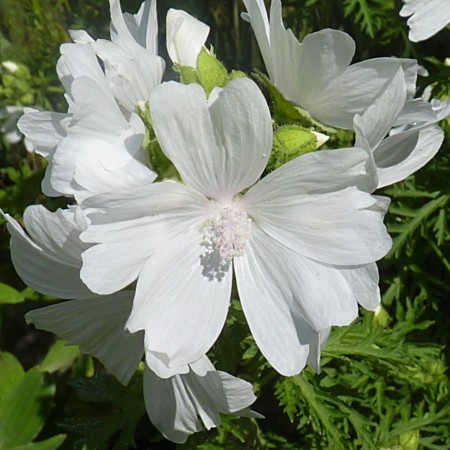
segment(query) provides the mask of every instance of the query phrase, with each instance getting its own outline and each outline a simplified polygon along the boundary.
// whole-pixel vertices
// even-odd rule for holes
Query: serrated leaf
[[[108,415],[89,418],[70,418],[61,423],[63,427],[83,436],[76,441],[75,449],[92,449],[101,450],[105,449],[122,450],[127,450],[133,442],[135,429],[145,410],[143,398],[142,374],[139,370],[126,388],[113,378],[96,376],[92,379],[86,379],[76,380],[69,383],[75,388],[81,399],[88,402],[102,402],[110,405]],[[112,441],[113,435],[116,440]]]

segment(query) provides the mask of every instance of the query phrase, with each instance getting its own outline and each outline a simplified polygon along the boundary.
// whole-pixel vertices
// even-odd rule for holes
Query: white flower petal
[[[408,100],[405,104],[402,110],[398,116],[395,126],[403,125],[420,124],[431,124],[436,122],[440,120],[438,116],[439,114],[433,110],[433,106],[429,103],[420,98],[416,99]]]
[[[350,323],[357,315],[357,303],[346,281],[337,269],[325,266],[308,259],[279,244],[254,226],[246,255],[235,259],[236,280],[243,309],[255,340],[264,355],[277,371],[284,375],[290,376],[299,373],[305,365],[312,345],[317,353],[319,341],[316,335],[332,325],[344,325]]]
[[[184,182],[206,195],[224,202],[229,201],[238,193],[255,182],[261,174],[270,155],[272,140],[272,129],[270,113],[264,98],[255,83],[247,79],[239,79],[231,82],[224,90],[220,91],[212,103],[208,104],[202,88],[197,84],[186,85],[170,82],[159,86],[152,95],[150,105],[152,118],[158,140],[163,150],[179,171]]]
[[[109,294],[125,287],[136,279],[150,255],[171,238],[191,227],[199,227],[206,218],[205,212],[209,203],[203,196],[178,183],[167,181],[125,190],[121,193],[106,193],[85,199],[84,204],[94,210],[90,215],[93,224],[80,236],[84,242],[97,244],[83,254],[83,267],[81,271],[82,278],[92,291],[101,294]]]
[[[31,141],[36,152],[37,153],[47,158],[52,155],[57,145],[66,135],[66,131],[61,123],[65,119],[71,116],[67,114],[43,111],[39,111],[31,108],[25,108],[24,113],[19,120],[17,125],[22,133]]]
[[[392,58],[376,58],[352,65],[340,76],[331,81],[326,88],[315,97],[313,102],[301,106],[308,110],[312,116],[332,126],[351,129],[354,115],[363,113],[381,94],[395,75],[400,67],[404,70],[408,96],[413,96],[415,89],[415,82],[417,75],[417,62],[413,60]]]
[[[51,197],[60,196],[60,193],[51,186],[50,180],[53,167],[52,159],[57,146],[67,134],[64,123],[70,120],[70,115],[66,114],[43,111],[38,111],[31,108],[24,108],[24,114],[19,120],[17,124],[20,130],[31,143],[35,152],[45,157],[48,165],[42,184],[42,190],[44,194]]]
[[[111,18],[110,31],[111,37],[111,41],[132,52],[138,44],[130,29],[128,25],[130,22],[128,18],[126,21],[122,12],[120,4],[120,0],[110,0],[110,12]]]
[[[58,61],[57,66],[57,73],[67,93],[71,96],[72,84],[75,79],[81,77],[89,77],[101,86],[103,86],[105,81],[105,77],[98,60],[91,46],[82,44],[63,44],[60,48],[61,56]]]
[[[444,137],[444,133],[440,127],[436,125],[432,125],[421,129],[402,132],[385,139],[375,151],[374,156],[378,169],[379,182],[378,187],[383,187],[395,183],[404,179],[415,172],[429,162],[437,152],[442,144]]]
[[[324,330],[319,333],[314,335],[309,345],[309,352],[308,357],[306,362],[308,366],[312,367],[317,373],[320,373],[320,354],[321,350],[325,343],[332,329],[330,328]]]
[[[73,211],[59,211],[51,213],[40,206],[33,206],[26,210],[27,227],[36,241],[34,241],[26,234],[15,220],[6,214],[7,227],[11,235],[11,256],[13,264],[18,274],[26,284],[41,293],[58,298],[66,299],[91,297],[92,294],[81,281],[79,274],[80,270],[79,260],[81,252],[79,240],[80,229],[74,218]]]
[[[146,366],[144,374],[144,395],[147,411],[151,421],[162,433],[166,438],[177,443],[184,443],[189,435],[202,429],[202,422],[207,429],[220,425],[220,413],[231,414],[239,414],[242,409],[246,413],[248,408],[256,399],[253,393],[252,387],[249,383],[223,372],[217,372],[205,355],[198,363],[208,367],[205,376],[198,375],[192,368],[188,374],[177,375],[168,379],[161,379]]]
[[[270,46],[270,28],[264,0],[243,0],[248,14],[242,16],[244,19],[250,22],[253,29],[267,70],[272,80],[274,76],[274,68],[272,58],[272,54]]]
[[[362,147],[360,140],[362,134],[369,145],[369,150],[375,149],[389,132],[394,125],[398,116],[403,109],[406,99],[406,85],[403,71],[400,67],[392,80],[388,85],[385,91],[377,98],[373,104],[368,107],[362,116],[358,115],[354,116],[354,126],[356,133],[356,137],[355,146]]]
[[[69,30],[69,34],[74,43],[81,44],[89,44],[95,42],[94,40],[86,31],[82,30]]]
[[[158,28],[156,4],[156,0],[145,0],[142,4],[137,14],[133,15],[128,13],[124,13],[123,17],[128,29],[135,41],[143,47],[147,49],[149,53],[156,55],[158,52]],[[116,39],[112,38],[113,42]]]
[[[207,250],[202,244],[204,238],[198,226],[186,230],[166,243],[149,258],[139,276],[132,312],[126,326],[132,332],[144,329],[148,340],[147,351],[152,351],[154,355],[159,355],[167,366],[173,368],[194,362],[209,350],[221,332],[227,314],[231,291],[232,271],[231,264],[224,268],[218,264],[213,255],[209,257]]]
[[[157,243],[158,236],[152,236],[151,220],[143,218],[134,220],[106,225],[91,226],[81,237],[85,242],[98,243],[82,254],[83,264],[81,271],[81,280],[94,292],[101,295],[109,294],[122,289],[134,281],[138,276]]]
[[[384,256],[391,246],[391,240],[382,222],[383,213],[374,207],[378,200],[356,188],[355,184],[370,192],[374,190],[374,175],[366,173],[367,151],[355,148],[316,152],[304,155],[282,166],[267,176],[250,189],[242,200],[247,212],[264,231],[280,242],[304,255],[325,263],[343,265],[357,265],[372,262]]]
[[[133,292],[122,292],[111,296],[68,301],[31,311],[25,317],[28,324],[33,323],[37,328],[52,332],[68,341],[68,345],[79,345],[81,352],[93,355],[122,383],[126,385],[135,372],[144,352],[143,342],[144,338],[143,333],[132,334],[125,330],[125,323],[131,310]]]
[[[160,84],[165,67],[165,63],[159,56],[152,54],[137,44],[133,51],[106,40],[97,40],[93,45],[96,53],[103,62],[105,66],[105,74],[110,89],[114,92],[114,96],[118,99],[119,103],[129,111],[134,111],[139,101],[148,101],[151,93],[156,86]]]
[[[80,233],[87,228],[89,222],[82,210],[78,207],[74,207],[65,210],[59,209],[55,212],[50,212],[41,205],[34,205],[27,208],[24,213],[24,221],[26,229],[34,241],[48,254],[65,264],[79,267],[81,262],[81,254],[87,247],[79,238]]]
[[[450,115],[450,98],[445,101],[441,101],[437,99],[434,99],[430,101],[434,112],[435,113],[438,120],[442,120]]]
[[[208,36],[210,28],[205,24],[185,12],[181,10],[169,9],[166,19],[167,41],[167,50],[172,61],[177,64],[184,66],[190,66],[195,68],[198,56]]]
[[[243,17],[250,21],[253,28],[271,80],[285,97],[309,112],[313,117],[330,125],[345,128],[351,128],[354,114],[361,114],[383,91],[386,85],[401,66],[405,71],[408,90],[408,95],[413,96],[415,89],[415,83],[418,67],[414,60],[387,58],[374,59],[348,67],[354,54],[355,46],[353,39],[345,33],[335,30],[323,30],[306,36],[300,44],[291,31],[283,28],[281,0],[272,0],[269,24],[263,0],[254,1],[244,0],[247,12]]]
[[[290,100],[300,105],[318,118],[322,118],[319,112],[314,112],[317,108],[316,103],[321,101],[322,93],[327,87],[343,74],[350,62],[355,51],[355,44],[352,38],[347,34],[337,30],[326,29],[307,35],[300,45],[290,31],[283,33],[291,33],[291,41],[296,43],[298,48],[291,71],[286,69],[289,65],[289,61],[275,59],[275,66],[278,70],[276,84],[284,95]],[[275,27],[271,17],[271,27],[273,47],[273,52],[278,55],[282,55],[282,50],[287,47],[283,44],[277,51],[277,43],[280,43],[280,37],[273,34]],[[281,15],[280,17],[280,28],[281,26]]]
[[[376,263],[373,263],[362,266],[344,267],[339,267],[340,272],[348,282],[359,304],[369,310],[374,311],[381,301],[379,287],[378,288],[379,278],[378,269]]]
[[[280,193],[278,201],[267,200],[265,204],[249,206],[248,211],[258,225],[274,239],[305,256],[327,264],[346,265],[355,265],[366,264],[382,258],[389,251],[392,242],[383,223],[384,212],[377,207],[377,199],[366,193],[359,191],[354,186],[338,192],[309,195],[288,196]]]
[[[132,187],[145,186],[152,183],[157,177],[156,173],[150,170],[146,165],[129,155],[128,161],[124,161],[122,166],[114,168],[109,165],[114,154],[110,146],[104,145],[104,142],[99,142],[95,152],[90,151],[90,148],[80,152],[74,176],[79,188],[75,194],[76,200],[80,203],[86,203],[86,198],[99,194],[120,192]]]
[[[405,3],[399,14],[403,17],[412,16],[408,19],[407,23],[410,28],[409,39],[413,42],[417,42],[425,40],[436,34],[448,24],[450,23],[450,5],[447,0],[403,0]]]
[[[123,133],[129,129],[129,125],[111,94],[104,90],[92,79],[85,77],[81,77],[74,80],[72,84],[72,94],[76,105],[76,109],[71,120],[66,126],[67,135],[59,144],[53,156],[50,180],[52,187],[63,195],[73,195],[77,190],[74,180],[75,171],[78,157],[81,148],[89,148],[89,151],[94,151],[98,141],[104,141],[104,145],[115,145],[123,137]]]
[[[278,200],[283,201],[284,196],[291,197],[303,194],[318,194],[328,192],[332,193],[355,185],[360,189],[370,193],[374,190],[373,181],[374,174],[368,171],[367,164],[369,155],[367,151],[359,148],[345,148],[347,149],[323,150],[303,155],[283,165],[262,179],[246,193],[243,200],[249,204],[264,202],[268,200]]]

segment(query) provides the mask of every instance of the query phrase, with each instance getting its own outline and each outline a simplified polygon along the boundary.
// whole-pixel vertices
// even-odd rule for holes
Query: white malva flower
[[[392,243],[382,222],[388,201],[366,193],[373,189],[374,177],[366,171],[368,155],[364,150],[352,148],[312,153],[297,158],[258,181],[270,156],[272,141],[272,123],[268,107],[256,84],[246,78],[232,81],[224,90],[214,89],[208,101],[200,85],[181,85],[172,81],[157,87],[149,100],[152,120],[161,148],[177,169],[184,183],[166,181],[140,186],[132,185],[119,191],[93,196],[83,202],[92,223],[80,237],[84,241],[94,245],[83,253],[82,280],[97,294],[107,295],[122,289],[137,279],[136,293],[127,327],[132,333],[145,329],[147,363],[161,377],[187,372],[190,366],[209,350],[221,331],[227,314],[234,271],[241,302],[252,333],[263,354],[280,373],[287,375],[299,373],[307,362],[317,367],[319,348],[330,326],[349,324],[357,315],[357,303],[374,310],[379,303],[378,278],[375,261],[385,255]]]
[[[439,149],[444,139],[444,133],[435,123],[450,115],[450,101],[429,103],[421,99],[407,102],[407,89],[403,70],[399,70],[385,90],[375,102],[361,115],[356,115],[354,119],[354,128],[356,132],[356,147],[367,148],[373,155],[378,179],[377,188],[383,187],[402,180],[415,172],[429,162]]]
[[[38,111],[27,108],[18,123],[19,128],[32,143],[36,152],[47,158],[48,165],[42,185],[43,192],[49,196],[74,196],[81,198],[93,194],[91,180],[95,180],[95,186],[102,191],[107,190],[121,182],[128,174],[138,182],[144,176],[154,179],[156,175],[148,168],[148,159],[142,145],[145,134],[144,124],[135,112],[124,112],[117,103],[112,91],[107,86],[106,80],[92,48],[86,45],[66,44],[61,47],[62,56],[58,62],[58,73],[66,89],[69,106],[69,114]]]
[[[403,0],[404,4],[400,12],[400,16],[405,17],[409,17],[407,23],[410,29],[409,38],[412,42],[417,42],[425,40],[431,37],[437,33],[450,23],[450,2],[446,0]]]
[[[19,142],[23,139],[23,135],[20,131],[17,125],[19,118],[23,114],[24,108],[20,106],[7,106],[0,109],[0,121],[1,125],[0,130],[0,134],[4,134],[2,136],[6,143],[11,144],[15,144]],[[31,151],[32,147],[31,143],[26,143],[26,146],[29,151]]]
[[[119,0],[110,0],[111,22],[111,41],[100,39],[94,41],[85,31],[71,31],[71,37],[76,43],[91,45],[98,57],[103,61],[107,83],[120,105],[129,111],[134,111],[137,104],[141,101],[147,101],[152,91],[161,81],[165,66],[165,62],[157,53],[157,42],[158,29],[155,0],[147,0],[142,3],[141,7],[136,15],[122,14]]]
[[[167,49],[170,57],[174,63],[184,66],[190,66],[195,68],[198,56],[205,43],[209,33],[209,26],[203,23],[185,12],[181,10],[169,9],[166,19],[167,37]]]
[[[88,290],[80,280],[81,254],[87,247],[79,238],[80,233],[88,226],[88,221],[80,208],[76,207],[51,213],[41,206],[31,206],[25,211],[24,220],[29,236],[25,233],[17,222],[9,216],[5,215],[11,235],[11,250],[14,266],[25,283],[43,294],[71,300],[32,311],[26,314],[27,323],[33,323],[37,328],[53,332],[68,341],[68,345],[79,345],[81,352],[93,355],[123,384],[128,384],[144,354],[144,332],[132,333],[124,329],[132,307],[133,291],[122,291],[109,296],[97,296]],[[166,438],[178,443],[185,442],[189,435],[202,429],[202,422],[207,429],[220,425],[220,413],[259,416],[247,408],[256,400],[250,384],[226,373],[216,371],[207,357],[203,356],[194,364],[190,365],[188,373],[161,379],[146,365],[144,373],[144,395],[147,412],[151,420]]]
[[[11,73],[14,73],[18,71],[19,70],[19,66],[14,61],[6,60],[1,63],[4,69],[5,69]]]
[[[95,41],[84,32],[80,31],[71,33],[77,44],[63,44],[57,66],[58,75],[66,91],[66,98],[69,106],[67,114],[39,111],[28,108],[18,124],[20,130],[32,144],[35,151],[47,159],[48,165],[42,185],[43,192],[49,196],[75,196],[78,200],[98,192],[92,189],[92,179],[100,191],[107,190],[129,176],[139,183],[143,177],[151,182],[156,176],[148,167],[147,157],[141,146],[145,134],[144,125],[135,112],[139,104],[147,101],[154,87],[160,83],[164,67],[161,59],[157,54],[157,34],[156,1],[145,1],[136,15],[122,14],[118,0],[111,0],[111,34],[112,42],[104,40]],[[173,11],[169,14],[174,32],[169,26],[168,31],[173,38],[172,46],[182,61],[197,57],[203,43],[192,38],[192,29],[203,30],[207,27],[181,11]],[[104,67],[103,71],[97,57],[103,60]],[[181,41],[188,39],[193,48]]]
[[[349,35],[337,30],[326,29],[307,35],[301,44],[291,31],[285,29],[282,20],[282,8],[280,0],[272,0],[269,21],[263,0],[243,0],[248,13],[242,16],[251,23],[268,73],[272,82],[285,97],[310,113],[312,117],[332,126],[343,128],[352,128],[354,115],[363,113],[383,91],[401,65],[406,73],[408,94],[412,97],[415,91],[415,84],[417,73],[417,64],[414,60],[391,58],[378,58],[350,65],[355,52],[355,43]]]

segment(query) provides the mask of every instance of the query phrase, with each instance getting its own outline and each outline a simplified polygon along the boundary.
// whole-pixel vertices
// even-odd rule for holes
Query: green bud
[[[244,72],[240,71],[233,70],[228,76],[228,80],[231,81],[235,79],[243,78],[247,78],[247,76]]]
[[[402,449],[403,450],[417,450],[419,447],[419,439],[420,435],[418,430],[414,430],[416,431],[411,431],[403,433],[399,436],[399,443]]]
[[[380,327],[385,328],[388,326],[391,321],[391,318],[388,313],[383,307],[381,304],[376,308],[375,313],[373,319],[373,324]]]
[[[267,167],[268,171],[272,171],[289,161],[303,154],[311,152],[317,149],[318,143],[318,138],[313,132],[297,125],[287,125],[278,128],[274,133],[273,146],[271,155]]]
[[[176,70],[179,72],[180,76],[180,82],[183,84],[190,84],[197,83],[199,82],[196,71],[193,67],[176,65]]]
[[[224,87],[228,82],[228,74],[226,69],[222,63],[218,61],[215,55],[203,48],[197,59],[197,77],[199,82],[205,90],[207,96],[209,96],[212,91],[215,87]]]

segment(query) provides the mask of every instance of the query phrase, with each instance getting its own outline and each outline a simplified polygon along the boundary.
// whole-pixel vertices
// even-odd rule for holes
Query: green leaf
[[[65,439],[66,435],[61,434],[45,440],[40,442],[32,443],[15,447],[11,450],[56,450],[61,446]]]
[[[69,368],[77,357],[79,357],[80,353],[78,347],[73,345],[67,346],[66,341],[62,340],[58,340],[51,348],[42,362],[40,366],[40,370],[44,372],[54,373],[55,372],[63,372]]]
[[[92,403],[103,403],[108,405],[107,414],[103,414],[93,417],[70,418],[59,424],[66,429],[83,436],[75,442],[75,449],[84,449],[82,448],[101,450],[105,449],[127,450],[133,442],[135,429],[139,421],[145,412],[145,407],[142,394],[143,388],[143,375],[139,370],[132,379],[126,388],[112,377],[103,377],[97,376],[91,379],[82,379],[69,382],[76,390],[80,398],[84,401]],[[115,445],[111,444],[115,439]],[[93,411],[96,406],[92,405]]]
[[[16,304],[24,301],[25,300],[25,296],[23,294],[12,287],[6,284],[2,283],[0,283],[0,304]]]
[[[25,372],[20,363],[12,354],[3,351],[0,355],[0,401],[10,391],[21,381],[25,374]]]
[[[18,446],[27,444],[33,440],[43,427],[52,402],[55,390],[54,384],[48,382],[45,377],[36,367],[27,372],[21,381],[11,390],[6,394],[0,402],[0,448],[6,450],[11,449]]]

